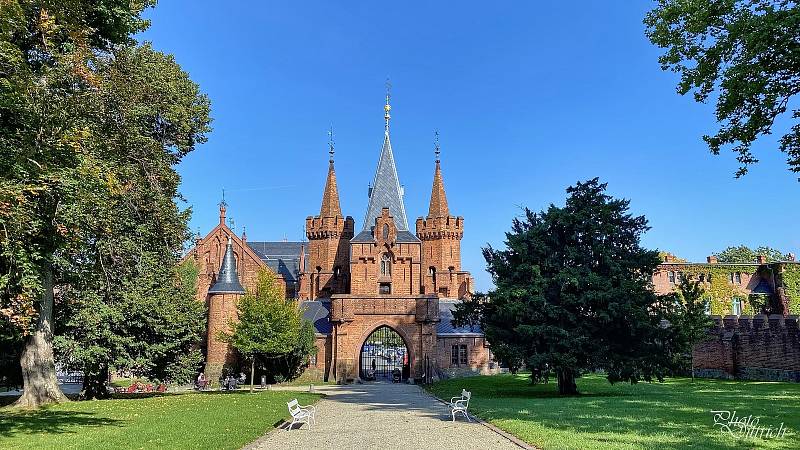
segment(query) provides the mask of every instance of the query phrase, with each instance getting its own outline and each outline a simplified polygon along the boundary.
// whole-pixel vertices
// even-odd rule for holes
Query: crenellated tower
[[[463,298],[471,293],[471,278],[469,272],[461,272],[461,263],[460,242],[463,236],[463,217],[450,216],[441,170],[438,134],[435,147],[436,161],[431,195],[428,214],[426,218],[419,217],[416,221],[416,235],[422,242],[422,275],[423,292],[427,294],[436,293],[443,297],[456,298]]]
[[[330,135],[329,150],[330,156],[328,173],[319,215],[314,217],[310,216],[306,218],[306,236],[308,240],[308,261],[305,265],[305,273],[301,274],[302,282],[300,297],[306,299],[326,298],[333,294],[348,293],[350,284],[349,241],[354,235],[354,219],[349,216],[345,218],[341,212],[334,165],[334,149],[331,131]]]

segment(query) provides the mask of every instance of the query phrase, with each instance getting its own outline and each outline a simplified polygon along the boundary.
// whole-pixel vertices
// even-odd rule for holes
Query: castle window
[[[741,284],[742,281],[741,276],[741,272],[736,272],[735,275],[735,279],[737,284]]]
[[[384,253],[381,258],[380,267],[380,272],[381,276],[385,276],[387,277],[391,276],[391,259],[390,254]]]
[[[391,294],[391,283],[380,283],[379,286],[379,293],[385,295]]]
[[[737,316],[741,315],[742,311],[742,300],[739,298],[733,298],[732,301],[732,306],[731,310],[732,314]]]
[[[468,366],[468,361],[467,344],[462,344],[460,345],[452,345],[451,350],[451,366]]]
[[[673,271],[669,271],[668,274],[668,280],[670,284],[675,284],[676,279],[675,272]]]
[[[382,235],[384,240],[388,240],[389,238],[389,226],[388,224],[384,224],[383,227],[383,231]]]
[[[436,268],[434,267],[429,267],[429,276],[434,277],[436,276]]]
[[[338,279],[340,276],[341,270],[338,266],[334,268],[334,271],[333,275],[334,279]]]

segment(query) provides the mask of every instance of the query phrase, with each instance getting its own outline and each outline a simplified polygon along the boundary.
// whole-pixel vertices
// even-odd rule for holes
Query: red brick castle
[[[231,347],[215,338],[236,315],[236,301],[248,289],[253,288],[259,270],[270,270],[279,278],[288,298],[294,298],[315,327],[317,355],[312,358],[309,373],[321,379],[343,382],[394,377],[419,379],[463,372],[488,372],[491,355],[480,330],[455,327],[452,323],[452,308],[472,292],[472,277],[461,266],[460,242],[463,235],[464,219],[450,214],[440,165],[438,143],[428,215],[417,219],[415,232],[410,232],[390,139],[390,103],[386,95],[384,139],[369,196],[365,218],[357,233],[354,219],[341,211],[331,142],[329,166],[319,214],[305,219],[307,242],[248,242],[246,235],[236,236],[225,222],[227,204],[221,202],[219,225],[203,238],[198,238],[186,258],[194,258],[199,268],[198,298],[208,305],[208,330],[206,342],[206,376],[214,381],[226,366],[237,366],[237,357]]]

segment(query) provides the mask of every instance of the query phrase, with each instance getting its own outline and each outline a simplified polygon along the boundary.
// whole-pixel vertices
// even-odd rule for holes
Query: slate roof
[[[774,293],[768,282],[764,279],[762,278],[758,284],[752,291],[753,294],[766,294],[770,295]]]
[[[460,335],[477,336],[482,335],[482,331],[479,326],[456,327],[452,322],[454,317],[452,313],[459,301],[448,299],[440,299],[439,303],[440,317],[440,321],[437,325],[437,335]]]
[[[299,305],[302,310],[304,319],[311,321],[317,333],[326,334],[330,334],[332,330],[332,326],[329,318],[331,305],[330,301],[324,301],[315,300],[311,301],[304,301]]]
[[[403,195],[394,160],[388,130],[387,128],[375,175],[370,192],[368,206],[363,225],[363,230],[367,231],[374,227],[375,221],[381,214],[382,208],[389,208],[390,215],[392,215],[397,229],[405,231],[409,229],[402,197]]]
[[[295,282],[299,281],[300,263],[300,253],[303,242],[259,242],[247,242],[248,245],[270,269],[282,275],[287,282]],[[308,246],[306,245],[305,251],[306,257],[308,261]]]
[[[240,294],[244,294],[245,290],[240,283],[238,276],[235,257],[232,246],[232,239],[228,237],[225,254],[215,283],[208,291],[209,294],[224,294],[229,293]]]
[[[355,237],[351,239],[351,242],[360,243],[369,243],[375,241],[371,229],[365,229],[358,233]],[[397,230],[397,242],[405,243],[420,242],[420,240],[413,234],[409,231],[405,230]]]

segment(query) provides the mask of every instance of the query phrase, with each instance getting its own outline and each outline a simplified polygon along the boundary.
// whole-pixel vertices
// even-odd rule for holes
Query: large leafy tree
[[[759,161],[751,151],[751,146],[758,137],[772,133],[775,119],[787,112],[790,100],[800,91],[800,6],[793,0],[715,0],[699,1],[677,0],[658,0],[656,8],[646,15],[647,38],[666,51],[659,59],[663,69],[679,73],[681,78],[676,90],[682,95],[692,92],[697,102],[706,102],[712,95],[716,95],[716,119],[721,124],[717,133],[703,137],[713,153],[718,155],[723,147],[731,146],[741,164],[736,176],[746,174],[748,166]],[[794,109],[790,112],[794,125],[780,140],[780,150],[786,153],[790,170],[800,173],[800,110]]]
[[[692,351],[695,345],[708,337],[708,332],[713,323],[707,311],[709,301],[705,295],[701,282],[688,275],[682,277],[677,290],[673,293],[664,297],[660,303],[665,311],[665,318],[670,327],[669,334],[670,344],[667,349],[674,350],[669,352],[669,356],[673,359],[672,365],[677,368],[690,367],[693,380],[694,378],[694,364]]]
[[[496,288],[483,298],[477,298],[459,307],[461,320],[478,320],[494,352],[500,360],[514,368],[524,363],[532,370],[533,382],[556,376],[560,394],[577,393],[576,377],[586,370],[605,369],[611,382],[661,379],[670,367],[669,331],[662,324],[665,314],[651,285],[651,277],[660,261],[657,252],[641,248],[640,237],[648,228],[646,218],[629,214],[629,201],[613,198],[605,193],[606,185],[594,179],[567,188],[568,198],[564,207],[551,206],[538,214],[526,209],[524,218],[514,219],[511,231],[506,234],[505,249],[485,248],[484,255]]]
[[[714,254],[720,263],[753,263],[757,262],[759,256],[765,256],[769,262],[780,261],[785,261],[789,257],[779,250],[767,246],[763,246],[753,249],[745,245],[729,247],[722,251]]]
[[[271,373],[267,374],[274,379],[289,379],[297,376],[307,363],[309,356],[315,352],[313,324],[303,318],[302,313],[294,300],[286,299],[273,273],[264,269],[258,273],[257,287],[240,298],[237,306],[238,318],[229,324],[230,332],[221,334],[220,338],[230,343],[240,355],[251,362],[251,392],[253,387],[255,367],[258,360]]]
[[[175,203],[179,178],[173,167],[209,132],[208,101],[172,58],[136,43],[132,36],[148,26],[140,14],[155,1],[82,0],[50,1],[6,0],[0,9],[0,234],[0,312],[27,336],[20,360],[25,390],[17,405],[32,406],[65,399],[56,382],[53,357],[54,296],[86,295],[81,301],[100,303],[107,307],[101,314],[111,314],[121,294],[118,289],[143,274],[148,261],[165,268],[175,264],[186,234],[187,211],[180,211]]]
[[[123,371],[139,377],[168,382],[187,383],[192,381],[202,362],[202,355],[197,345],[205,328],[205,306],[196,300],[197,267],[190,259],[179,265],[170,264],[166,266],[159,259],[145,253],[139,263],[137,277],[124,277],[109,297],[103,289],[104,280],[100,277],[78,280],[68,286],[57,298],[55,345],[58,359],[67,367],[84,372],[84,398],[103,398],[109,395],[107,383],[110,370]]]

